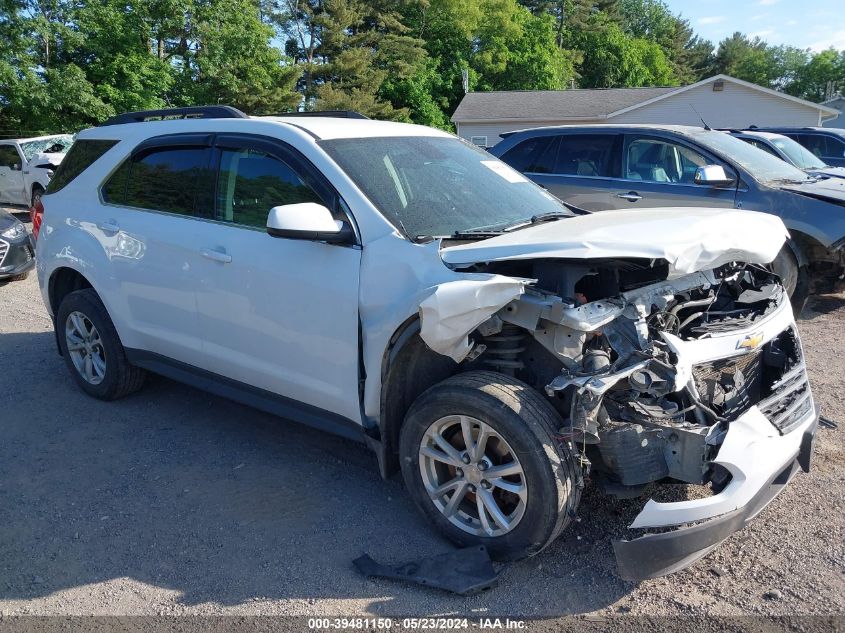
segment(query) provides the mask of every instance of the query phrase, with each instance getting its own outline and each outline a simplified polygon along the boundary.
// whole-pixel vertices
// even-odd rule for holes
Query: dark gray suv
[[[827,165],[845,167],[845,129],[839,128],[806,127],[802,128],[760,128],[754,127],[753,130],[778,133],[793,139],[810,151]]]
[[[774,264],[799,307],[810,293],[834,292],[845,286],[845,179],[818,179],[724,132],[687,126],[630,125],[626,126],[596,125],[536,128],[502,135],[505,139],[489,150],[567,203],[588,211],[645,207],[728,207],[768,212],[780,216],[790,231],[791,240]]]

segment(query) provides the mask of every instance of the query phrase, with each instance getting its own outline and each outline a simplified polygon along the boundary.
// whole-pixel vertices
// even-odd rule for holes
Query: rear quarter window
[[[74,142],[64,159],[57,169],[47,188],[47,194],[56,193],[80,175],[106,152],[120,141],[114,140],[95,140],[78,140]]]

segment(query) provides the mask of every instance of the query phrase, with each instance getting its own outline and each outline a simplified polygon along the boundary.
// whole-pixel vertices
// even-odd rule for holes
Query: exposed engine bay
[[[542,260],[506,261],[474,266],[474,271],[534,280],[520,296],[503,307],[469,334],[470,351],[462,361],[471,368],[481,367],[513,375],[547,394],[566,422],[560,436],[574,443],[595,472],[616,486],[635,487],[666,478],[695,484],[710,483],[718,491],[730,480],[730,473],[711,464],[731,422],[757,404],[782,434],[800,420],[812,403],[794,328],[777,326],[776,336],[756,331],[738,340],[735,334],[756,328],[779,309],[790,309],[778,279],[762,265],[730,263],[713,270],[667,279],[667,266],[656,261],[622,259],[618,260]],[[702,345],[688,358],[684,351],[690,344],[711,339],[721,341],[713,356],[696,363]]]

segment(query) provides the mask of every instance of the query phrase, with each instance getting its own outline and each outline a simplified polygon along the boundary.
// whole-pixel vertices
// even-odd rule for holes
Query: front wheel
[[[789,246],[785,244],[771,265],[772,271],[779,276],[792,304],[794,313],[797,317],[801,313],[809,295],[809,281],[806,268],[800,266],[796,257]]]
[[[31,207],[34,208],[41,199],[44,193],[44,189],[39,185],[35,185],[32,190],[31,203]]]
[[[499,373],[484,371],[475,371],[456,375],[432,387],[416,400],[407,414],[400,436],[401,467],[405,483],[416,506],[446,537],[462,546],[485,545],[493,557],[500,560],[516,560],[534,555],[550,544],[571,521],[580,498],[580,475],[576,460],[567,447],[559,446],[555,436],[562,423],[560,416],[540,394],[524,383]]]

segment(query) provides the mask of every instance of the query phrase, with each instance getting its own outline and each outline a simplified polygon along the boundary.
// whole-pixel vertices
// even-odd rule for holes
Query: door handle
[[[232,259],[231,255],[221,251],[212,249],[207,249],[203,248],[205,249],[201,249],[201,254],[205,257],[214,261],[222,263],[230,263]]]
[[[617,194],[618,198],[624,199],[630,202],[636,202],[642,199],[642,196],[637,193],[637,192],[631,191],[630,192]]]
[[[112,220],[97,223],[96,227],[104,232],[116,233],[119,232],[120,228],[118,224],[113,220]]]

